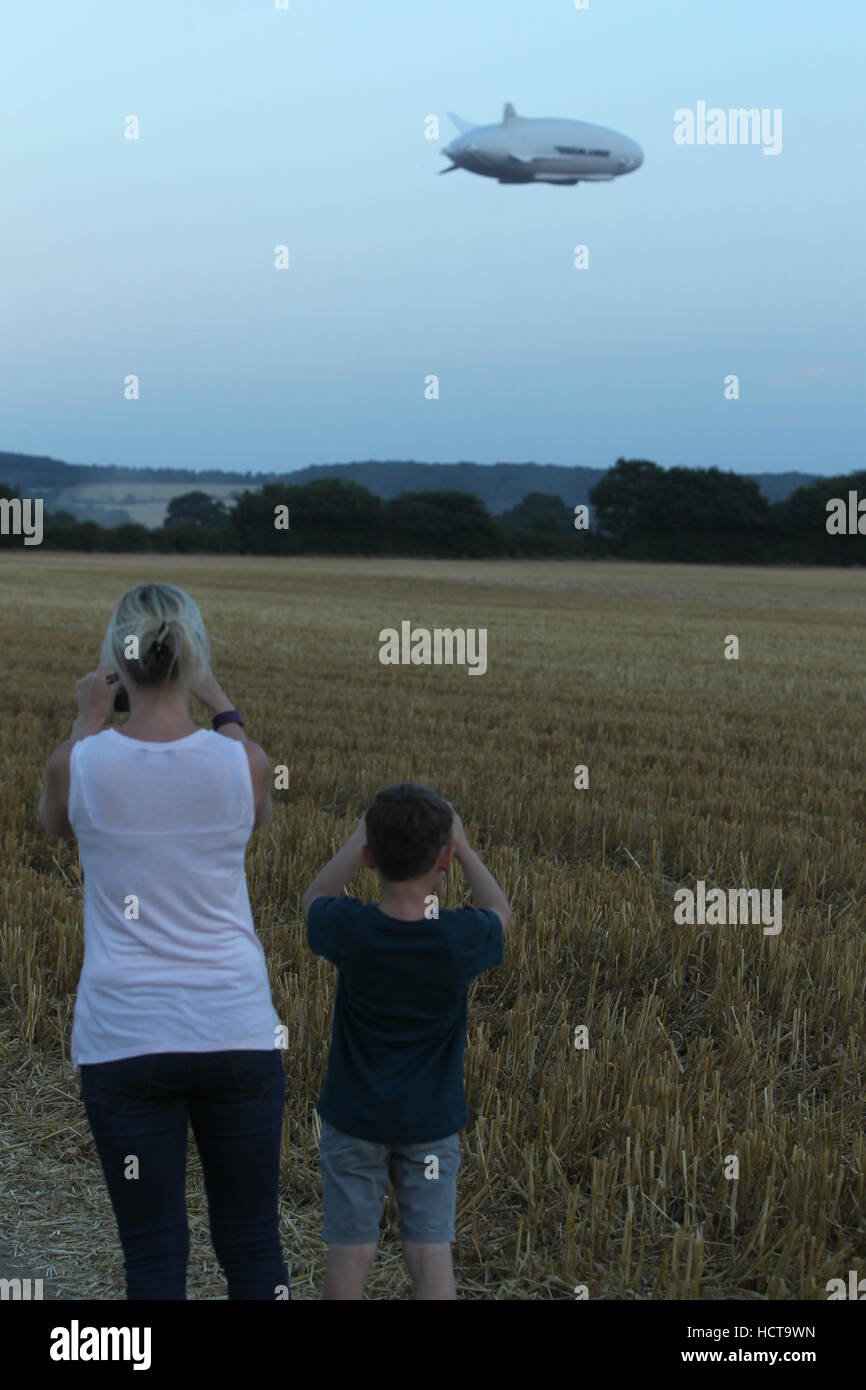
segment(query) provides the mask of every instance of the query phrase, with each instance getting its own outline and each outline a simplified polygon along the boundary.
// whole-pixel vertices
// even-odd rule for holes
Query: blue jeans
[[[80,1065],[81,1093],[115,1213],[125,1261],[127,1298],[139,1300],[185,1300],[189,1239],[185,1192],[188,1120],[192,1127],[203,1166],[213,1248],[226,1276],[230,1300],[272,1300],[291,1296],[278,1232],[278,1183],[281,1132],[285,1095],[285,1075],[280,1050],[274,1050],[147,1054],[104,1063]]]

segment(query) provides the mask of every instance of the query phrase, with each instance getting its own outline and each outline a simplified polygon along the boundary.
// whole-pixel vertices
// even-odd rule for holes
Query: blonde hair
[[[122,595],[110,620],[102,646],[102,660],[116,670],[122,679],[130,679],[135,685],[155,687],[171,681],[186,689],[209,668],[210,657],[208,637],[200,610],[192,598],[176,585],[161,583],[148,583],[133,586]]]

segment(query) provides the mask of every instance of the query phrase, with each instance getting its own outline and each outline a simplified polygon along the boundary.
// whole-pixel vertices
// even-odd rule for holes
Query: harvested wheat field
[[[113,1216],[67,1054],[72,1006],[82,954],[81,885],[75,844],[52,840],[36,819],[46,757],[72,726],[75,679],[93,667],[113,602],[130,582],[172,579],[198,599],[214,641],[214,669],[274,764],[289,767],[289,791],[276,791],[274,820],[250,842],[248,872],[254,917],[266,951],[276,1007],[288,1031],[281,1230],[297,1298],[318,1297],[323,1271],[314,1104],[323,1079],[336,974],[307,950],[299,896],[381,785],[403,778],[429,782],[455,802],[473,842],[511,897],[515,914],[503,964],[472,986],[466,1073],[471,1122],[463,1136],[455,1266],[461,1298],[573,1299],[580,1284],[592,1299],[826,1299],[826,1283],[866,1260],[864,848],[866,573],[575,564],[72,556],[33,552],[0,555],[2,670],[2,1200],[0,1260],[66,1298],[123,1298],[122,1264]],[[486,628],[488,670],[380,665],[378,633],[401,625]],[[772,935],[758,922],[676,924],[674,893],[701,880],[711,888],[782,890],[781,930]],[[190,1149],[191,1298],[223,1298],[225,1289],[210,1247],[198,1159]],[[391,1201],[367,1297],[402,1298],[408,1293]],[[445,904],[461,903],[464,882],[455,867]],[[367,871],[351,886],[362,896],[376,887]],[[724,658],[728,636],[739,637],[739,660]],[[589,788],[575,789],[576,766],[587,766]]]

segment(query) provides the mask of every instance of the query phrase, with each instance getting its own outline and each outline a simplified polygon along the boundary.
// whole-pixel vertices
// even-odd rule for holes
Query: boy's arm
[[[455,811],[452,826],[452,843],[455,855],[468,882],[477,906],[494,911],[502,923],[503,932],[507,931],[511,918],[511,908],[497,882],[484,865],[477,854],[470,848],[460,817]]]
[[[363,816],[354,832],[347,841],[317,875],[302,897],[302,908],[306,916],[312,903],[320,896],[336,897],[340,895],[347,881],[363,862],[362,851],[366,841],[365,822]]]

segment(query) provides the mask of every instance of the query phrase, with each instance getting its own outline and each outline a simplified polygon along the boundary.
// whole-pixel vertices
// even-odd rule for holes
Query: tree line
[[[620,459],[589,493],[590,508],[568,505],[559,497],[536,492],[496,517],[477,496],[457,491],[418,491],[384,500],[361,485],[344,480],[320,479],[301,485],[278,483],[243,492],[232,509],[199,490],[172,499],[162,528],[150,529],[132,522],[108,528],[63,512],[45,514],[42,545],[50,549],[119,552],[230,553],[252,555],[354,555],[450,558],[524,557],[543,558],[616,558],[690,563],[860,565],[866,561],[866,471],[820,480],[798,489],[783,501],[769,503],[754,480],[716,469],[662,468],[649,461]],[[0,533],[0,546],[21,545],[19,536]],[[18,498],[17,490],[0,483],[0,498]]]

